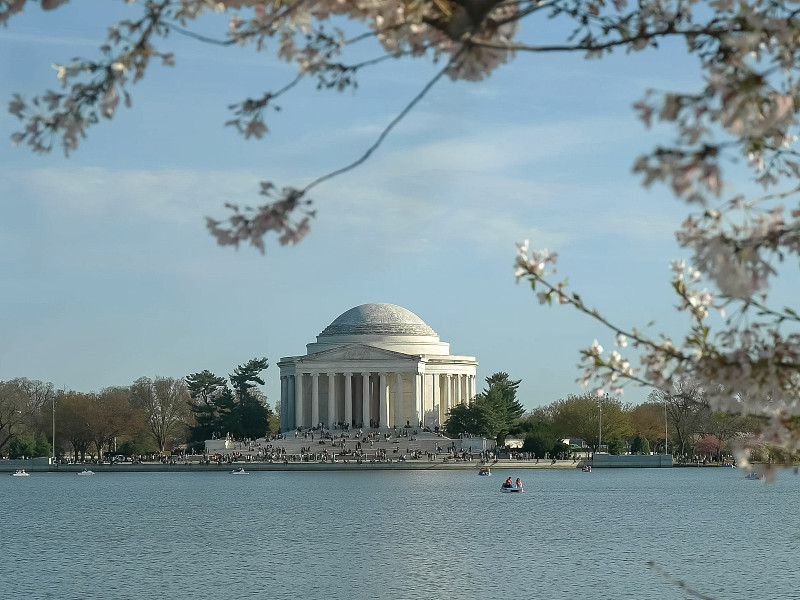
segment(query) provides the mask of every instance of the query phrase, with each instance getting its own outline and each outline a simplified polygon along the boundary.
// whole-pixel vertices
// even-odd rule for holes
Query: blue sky
[[[220,248],[205,231],[204,216],[225,216],[224,202],[258,203],[258,181],[269,178],[280,185],[301,185],[358,157],[438,68],[424,60],[391,61],[361,74],[356,92],[317,92],[312,85],[300,86],[281,101],[282,110],[267,117],[270,134],[260,141],[244,140],[226,126],[228,104],[283,86],[293,73],[269,53],[246,48],[221,48],[173,35],[159,47],[176,52],[175,67],[153,66],[145,79],[132,87],[133,107],[90,129],[89,136],[68,159],[59,152],[39,157],[8,141],[18,122],[3,110],[0,119],[0,203],[0,380],[22,376],[85,392],[130,383],[142,376],[182,377],[205,368],[223,376],[256,355],[269,357],[264,390],[272,404],[279,399],[278,358],[298,354],[338,315],[363,302],[392,302],[415,312],[451,345],[451,353],[477,356],[479,381],[499,370],[521,380],[520,399],[528,409],[578,392],[578,350],[596,339],[609,348],[614,336],[572,310],[539,306],[529,287],[513,280],[514,243],[530,237],[531,245],[559,251],[559,272],[591,304],[621,324],[678,334],[682,323],[669,288],[669,260],[681,255],[672,234],[687,212],[663,189],[643,190],[630,168],[637,156],[654,145],[658,132],[646,132],[630,107],[648,88],[695,89],[700,81],[695,64],[680,48],[587,61],[578,55],[521,55],[482,83],[442,81],[398,127],[372,159],[358,169],[313,190],[318,214],[309,237],[296,247],[281,247],[270,237],[264,257],[252,248]],[[34,4],[0,31],[0,96],[5,104],[15,91],[27,98],[59,85],[50,64],[95,54],[109,24],[137,10],[127,4],[84,0],[44,13]],[[629,387],[624,400],[640,403],[648,391]],[[203,30],[224,33],[224,22],[202,22]]]

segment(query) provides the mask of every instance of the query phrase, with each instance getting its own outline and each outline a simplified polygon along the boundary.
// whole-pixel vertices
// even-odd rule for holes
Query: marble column
[[[286,409],[287,387],[288,387],[287,380],[285,376],[280,376],[280,399],[281,403],[280,426],[280,431],[285,432],[288,428],[286,421],[288,415]]]
[[[370,372],[362,372],[362,419],[363,427],[365,428],[369,427],[370,413]]]
[[[396,396],[397,398],[395,406],[395,425],[399,428],[403,427],[406,425],[403,412],[403,374],[399,371],[396,375]]]
[[[304,427],[303,410],[303,373],[299,373],[295,375],[295,427]]]
[[[423,380],[419,373],[415,373],[413,376],[414,418],[414,427],[420,426],[423,412],[422,401],[421,387]]]
[[[312,373],[312,395],[311,418],[311,427],[317,427],[319,423],[319,373]]]
[[[446,385],[446,396],[444,404],[445,409],[442,414],[442,418],[445,419],[447,418],[447,414],[452,407],[452,377],[449,373],[445,375]]]
[[[387,373],[381,372],[379,375],[379,385],[380,387],[379,396],[380,405],[379,410],[379,426],[384,427],[389,427],[389,416],[387,392]]]
[[[432,411],[435,415],[435,423],[430,423],[430,425],[439,425],[439,416],[441,412],[441,390],[439,386],[439,374],[432,374]]]
[[[464,404],[462,384],[463,375],[459,374],[456,375],[457,379],[457,393],[456,404]]]
[[[328,407],[327,428],[331,430],[336,420],[336,414],[335,407],[336,409],[335,392],[335,373],[327,372],[328,382]]]
[[[352,415],[353,400],[352,387],[352,373],[348,372],[344,374],[345,376],[345,380],[344,419],[348,427],[352,425],[353,416]]]
[[[295,376],[287,376],[287,395],[284,403],[281,407],[282,413],[285,409],[287,416],[286,421],[287,427],[287,431],[296,428],[295,405]]]

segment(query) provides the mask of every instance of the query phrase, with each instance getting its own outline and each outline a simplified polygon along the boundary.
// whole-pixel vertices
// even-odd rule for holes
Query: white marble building
[[[476,395],[476,357],[450,355],[449,344],[441,341],[435,331],[411,311],[393,304],[365,304],[348,310],[337,318],[317,336],[316,342],[307,344],[307,355],[282,358],[278,363],[281,380],[281,430],[285,431],[300,427],[306,428],[323,424],[326,428],[347,422],[356,427],[426,426],[434,428],[443,424],[450,408],[456,404],[467,402]]]

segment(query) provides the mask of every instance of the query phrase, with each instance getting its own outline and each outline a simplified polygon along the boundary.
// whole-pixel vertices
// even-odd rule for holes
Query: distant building
[[[587,447],[587,445],[583,439],[579,438],[566,438],[561,440],[562,442],[570,447],[570,450],[579,450]]]
[[[355,427],[437,427],[443,424],[451,407],[468,401],[476,395],[476,357],[450,355],[449,343],[441,342],[435,331],[411,311],[393,304],[364,304],[348,310],[337,318],[317,336],[316,342],[307,344],[307,355],[280,358],[279,364],[281,383],[281,430],[315,427],[321,423],[326,427],[340,426],[345,423]]]

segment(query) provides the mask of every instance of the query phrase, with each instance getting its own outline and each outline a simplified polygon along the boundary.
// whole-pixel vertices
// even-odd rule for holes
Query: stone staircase
[[[328,455],[336,454],[338,458],[347,458],[360,449],[366,456],[367,460],[374,459],[384,451],[387,460],[396,461],[402,456],[410,460],[412,453],[419,453],[422,460],[428,460],[428,454],[436,454],[436,460],[441,461],[447,457],[454,445],[456,450],[460,450],[463,441],[451,439],[431,432],[406,429],[399,430],[387,429],[364,430],[360,433],[358,429],[349,431],[333,430],[328,432],[308,431],[298,434],[290,431],[284,438],[267,440],[262,438],[248,442],[219,440],[206,440],[207,453],[224,455],[237,453],[254,458],[259,454],[259,450],[270,447],[284,449],[287,455],[294,456],[309,454],[313,456],[327,451]],[[480,460],[480,444],[476,441],[473,453],[476,460]],[[465,451],[470,447],[468,443],[463,444]]]

